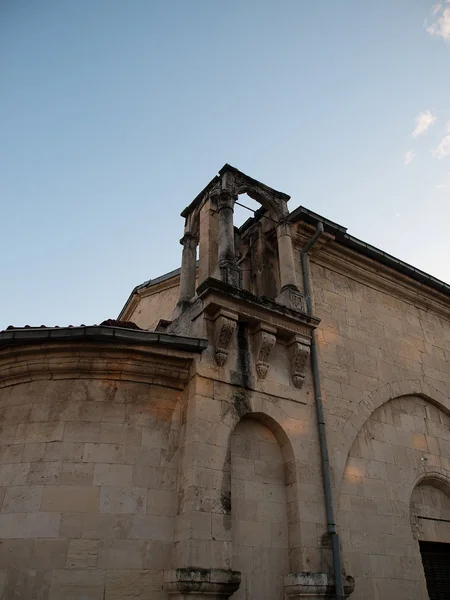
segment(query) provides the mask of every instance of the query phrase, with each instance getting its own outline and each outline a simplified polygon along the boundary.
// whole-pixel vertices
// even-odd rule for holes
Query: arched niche
[[[263,413],[250,413],[240,419],[233,431],[230,442],[231,485],[232,551],[232,568],[242,572],[241,588],[233,595],[233,600],[256,598],[260,600],[284,600],[283,577],[295,568],[296,555],[298,520],[296,486],[296,473],[293,450],[285,432],[275,420]]]

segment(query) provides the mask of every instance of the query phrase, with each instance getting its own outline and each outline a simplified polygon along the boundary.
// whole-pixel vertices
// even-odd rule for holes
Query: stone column
[[[287,219],[288,212],[286,202],[277,227],[277,234],[279,261],[280,279],[280,293],[277,299],[279,302],[297,310],[303,310],[303,297],[298,288],[296,276],[294,255],[290,225]]]
[[[183,246],[182,257],[182,262],[180,276],[180,290],[178,306],[183,307],[192,300],[195,294],[196,270],[196,258],[197,238],[191,232],[186,232],[180,242]]]
[[[219,231],[218,260],[219,268],[222,280],[232,285],[239,287],[240,279],[240,271],[236,265],[235,253],[233,215],[235,198],[231,193],[226,190],[222,190],[217,199],[217,211],[219,215]]]
[[[290,225],[284,218],[277,226],[277,233],[280,275],[280,290],[281,292],[286,288],[298,289],[297,285],[295,269],[295,265],[293,249]]]

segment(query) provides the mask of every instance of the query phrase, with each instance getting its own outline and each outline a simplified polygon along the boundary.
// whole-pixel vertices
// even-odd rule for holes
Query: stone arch
[[[436,469],[429,469],[425,465],[423,469],[419,469],[414,481],[410,501],[410,521],[412,534],[416,541],[417,547],[415,562],[418,573],[422,574],[421,581],[424,596],[426,597],[425,588],[431,584],[433,588],[437,585],[439,586],[440,569],[436,570],[434,562],[440,555],[447,565],[448,559],[445,555],[435,554],[436,550],[445,551],[450,545],[450,477],[448,471],[442,468]]]
[[[404,380],[387,384],[370,393],[367,397],[363,398],[346,422],[343,428],[340,438],[340,445],[337,449],[335,466],[336,472],[336,480],[339,490],[340,488],[348,455],[360,430],[373,413],[388,401],[405,396],[417,396],[426,400],[440,409],[446,414],[450,416],[450,399],[441,392],[422,380]]]
[[[430,484],[440,490],[447,488],[450,479],[447,470],[450,445],[450,415],[446,405],[448,401],[424,386],[411,386],[406,383],[398,386],[385,386],[371,397],[372,411],[366,403],[362,405],[352,421],[359,429],[348,442],[350,449],[345,448],[343,477],[341,482],[337,515],[339,529],[345,550],[344,557],[346,568],[356,575],[356,588],[368,597],[393,595],[392,584],[397,585],[397,598],[426,598],[425,579],[420,580],[422,571],[420,551],[417,541],[418,521],[411,518],[411,499],[417,486]],[[432,498],[434,491],[423,495]],[[443,541],[429,537],[430,541]],[[450,519],[450,500],[448,506]]]

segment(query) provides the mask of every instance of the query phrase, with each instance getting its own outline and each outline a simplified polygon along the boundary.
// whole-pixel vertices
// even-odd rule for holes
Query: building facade
[[[287,196],[226,165],[182,213],[185,220],[181,269],[136,287],[116,321],[106,321],[99,326],[64,328],[12,328],[0,333],[0,541],[0,587],[3,599],[82,600],[206,599],[267,600],[350,597],[356,600],[419,600],[449,598],[450,544],[450,287],[349,235],[344,228],[301,207],[289,214]],[[262,208],[237,230],[233,224],[233,206],[242,193],[260,202]]]

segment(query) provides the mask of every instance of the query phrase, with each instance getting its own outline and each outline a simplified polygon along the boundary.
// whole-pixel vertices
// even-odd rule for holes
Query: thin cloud
[[[450,40],[450,7],[444,8],[442,3],[438,3],[433,10],[433,17],[439,15],[431,25],[426,27],[427,32],[431,35],[438,37],[440,37],[445,40]]]
[[[435,158],[440,159],[444,158],[450,154],[450,122],[448,122],[446,128],[447,133],[441,140],[437,147],[433,151],[432,149],[432,154]]]
[[[422,134],[426,133],[436,120],[436,116],[432,115],[430,111],[426,110],[426,111],[422,112],[415,118],[416,126],[412,134],[412,137],[416,137]]]
[[[415,157],[415,153],[412,151],[407,151],[404,156],[404,165],[407,165],[411,163]]]

